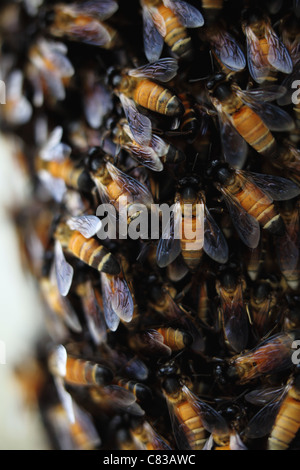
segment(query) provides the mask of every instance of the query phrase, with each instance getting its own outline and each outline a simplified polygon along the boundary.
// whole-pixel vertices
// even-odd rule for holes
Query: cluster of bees
[[[300,1],[263,0],[97,0],[68,1],[26,0],[2,2],[0,18],[2,79],[6,86],[6,103],[1,106],[1,132],[13,142],[17,161],[29,183],[30,193],[23,206],[12,210],[20,241],[23,263],[35,278],[45,306],[45,323],[48,333],[37,346],[36,363],[31,374],[23,362],[17,372],[37,402],[53,447],[61,449],[145,450],[214,450],[299,449],[300,393],[297,346],[300,335],[300,288],[299,227],[300,161],[299,141],[300,105],[295,98],[300,55]],[[125,195],[129,225],[137,216],[136,204],[143,204],[151,214],[153,204],[174,204],[169,237],[151,237],[100,239],[96,236],[104,220],[95,212],[101,203],[113,204],[118,214]],[[176,239],[175,226],[197,228],[197,207],[201,207],[202,237]],[[185,203],[193,208],[186,214],[182,210]]]

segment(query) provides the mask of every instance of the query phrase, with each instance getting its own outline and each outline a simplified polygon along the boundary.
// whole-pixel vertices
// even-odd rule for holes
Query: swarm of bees
[[[6,86],[6,99],[0,110],[2,133],[15,144],[15,156],[28,181],[30,195],[21,207],[12,207],[24,267],[33,276],[45,307],[44,316],[48,334],[37,345],[34,377],[30,376],[31,400],[36,400],[53,449],[143,450],[300,450],[300,377],[299,373],[300,319],[300,136],[300,100],[295,100],[300,59],[300,2],[296,0],[122,0],[42,1],[2,1],[0,18],[1,44],[1,78]],[[115,208],[115,220],[126,210],[126,228],[140,216],[139,205],[145,206],[149,222],[148,231],[133,239],[120,232],[103,240],[97,236],[106,216],[97,212],[102,203]],[[154,208],[164,203],[172,208],[168,237],[162,224],[156,238],[149,236]],[[179,225],[183,228],[181,238],[174,236]],[[188,228],[193,230],[194,238],[185,237]]]

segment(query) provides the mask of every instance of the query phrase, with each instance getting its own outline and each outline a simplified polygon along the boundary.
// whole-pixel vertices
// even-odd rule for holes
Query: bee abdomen
[[[146,108],[155,112],[166,115],[171,116],[176,116],[181,115],[183,111],[183,107],[181,102],[178,97],[169,90],[149,80],[145,79],[138,84],[134,94],[134,99],[137,103]]]
[[[276,419],[275,425],[268,440],[268,450],[286,450],[295,436],[299,429],[300,425],[300,401],[288,396],[282,406]]]
[[[175,329],[170,327],[168,328],[159,328],[158,331],[163,336],[165,344],[169,346],[173,351],[178,351],[183,349],[191,344],[192,340],[191,336],[188,332],[177,329]]]
[[[158,9],[160,13],[164,19],[166,28],[166,35],[164,39],[166,43],[171,49],[173,53],[179,57],[188,59],[192,58],[193,54],[192,43],[191,39],[187,32],[186,28],[181,24],[177,18],[170,9],[162,6]]]
[[[114,275],[120,273],[120,267],[118,262],[110,252],[106,248],[102,246],[93,238],[87,239],[82,235],[78,232],[75,231],[72,236],[69,242],[68,247],[71,253],[90,266],[99,271]]]

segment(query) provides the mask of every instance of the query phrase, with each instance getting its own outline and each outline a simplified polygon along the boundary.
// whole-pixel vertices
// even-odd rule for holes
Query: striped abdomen
[[[183,349],[189,345],[191,344],[191,336],[186,332],[179,329],[175,329],[170,327],[166,328],[158,328],[157,331],[162,335],[164,340],[164,344],[165,344],[170,347],[173,351],[178,351]]]
[[[68,356],[66,366],[66,372],[64,378],[66,382],[77,385],[104,385],[108,383],[112,379],[112,375],[108,369],[96,363],[89,361]]]
[[[85,263],[101,272],[103,272],[114,275],[118,274],[120,272],[120,268],[119,264],[112,254],[94,238],[86,239],[80,232],[74,231],[70,237],[68,244],[68,250],[75,256]]]
[[[281,406],[269,438],[268,439],[268,450],[287,450],[290,444],[294,438],[300,427],[300,393],[293,387],[289,391]]]
[[[201,260],[203,252],[203,231],[196,213],[198,204],[192,204],[188,201],[184,201],[184,205],[182,207],[182,223],[181,246],[182,255],[186,264],[191,270],[195,270],[198,266]],[[187,206],[192,206],[192,210],[190,212],[190,208]]]
[[[269,196],[262,192],[258,187],[253,184],[249,182],[240,182],[239,187],[233,194],[243,208],[259,222],[263,228],[272,232],[277,231],[282,220],[278,212],[276,211],[273,203]]]
[[[188,34],[187,30],[180,22],[173,12],[168,8],[163,5],[158,8],[159,14],[163,17],[165,24],[166,30],[166,34],[164,40],[171,49],[174,54],[178,57],[183,58],[192,58],[193,54],[192,43],[190,36]]]
[[[134,101],[138,104],[150,110],[164,115],[173,116],[177,116],[181,115],[183,111],[183,107],[181,102],[178,97],[169,90],[147,79],[141,79],[138,83],[134,91],[133,96]]]
[[[245,105],[243,105],[237,112],[232,115],[232,120],[233,124],[236,129],[249,145],[253,147],[256,151],[263,155],[268,156],[273,155],[276,150],[276,143],[274,138],[270,131],[259,116],[255,113],[252,109]]]
[[[205,9],[209,9],[207,10],[214,9],[216,10],[224,8],[223,7],[223,0],[202,0],[202,8]]]
[[[191,450],[202,450],[206,441],[206,432],[199,415],[195,411],[189,402],[185,401],[180,404],[176,406],[176,414],[178,417],[180,422],[184,424],[185,432],[185,437],[187,438],[189,446]]]

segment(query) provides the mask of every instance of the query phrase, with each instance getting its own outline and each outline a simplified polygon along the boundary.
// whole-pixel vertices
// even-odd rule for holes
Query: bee
[[[242,25],[243,30],[246,37],[247,45],[247,55],[249,72],[254,81],[258,83],[275,80],[274,76],[275,72],[281,72],[285,74],[290,74],[293,70],[293,63],[291,58],[287,49],[277,35],[272,27],[270,19],[258,8],[255,8],[246,10],[243,20]]]
[[[285,387],[274,389],[270,395],[272,399],[251,419],[245,431],[247,437],[258,438],[268,435],[267,446],[267,450],[287,450],[298,432],[300,425],[300,378],[298,373],[288,381]],[[255,392],[259,398],[267,396],[268,390],[261,390],[251,392],[251,398],[255,400]]]
[[[64,346],[61,344],[54,348],[49,357],[49,365],[51,372],[59,377],[63,378],[64,382],[72,385],[87,386],[95,385],[98,386],[103,386],[112,382],[113,374],[109,368],[96,362],[83,359],[69,354]]]
[[[118,47],[120,43],[120,39],[117,31],[109,25],[102,22],[113,15],[118,10],[118,4],[113,0],[103,2],[85,1],[80,4],[76,3],[64,4],[57,3],[53,8],[53,19],[49,28],[50,34],[56,37],[62,37],[73,41],[77,41],[96,46],[110,50]]]
[[[180,180],[179,184],[180,188],[175,197],[174,209],[171,214],[171,219],[170,226],[163,228],[162,236],[157,247],[157,263],[159,267],[165,267],[177,258],[181,253],[186,264],[191,271],[195,271],[199,265],[202,257],[203,251],[211,258],[217,262],[224,263],[228,260],[228,248],[226,240],[224,236],[212,217],[206,205],[204,192],[197,190],[197,181],[192,178]]]
[[[66,95],[66,87],[70,84],[70,80],[75,71],[71,63],[67,57],[68,50],[64,43],[56,41],[51,41],[39,38],[31,47],[28,53],[30,63],[27,68],[27,76],[32,83],[34,88],[34,93],[33,102],[35,106],[39,107],[43,106],[45,94],[50,101],[55,100],[60,101],[65,99]]]
[[[219,191],[221,191],[233,223],[241,239],[247,247],[254,249],[257,248],[260,238],[260,225],[265,230],[274,235],[281,236],[285,234],[285,226],[279,211],[275,207],[273,201],[282,201],[292,199],[299,194],[299,187],[290,180],[276,176],[259,174],[231,168],[226,164],[222,164],[216,163],[217,172],[215,185]]]
[[[171,450],[171,448],[167,442],[161,437],[145,419],[131,419],[130,433],[137,446],[140,450],[154,450],[158,451],[165,450]]]
[[[171,327],[161,327],[157,329],[158,333],[162,335],[164,344],[170,347],[172,351],[179,351],[191,345],[192,341],[192,337],[189,332],[179,329],[175,329]]]
[[[94,71],[91,68],[83,71],[82,77],[83,91],[83,96],[84,114],[88,124],[93,129],[99,129],[104,122],[104,118],[112,112],[113,108],[113,102],[112,97],[107,88],[101,81]]]
[[[241,385],[245,384],[260,377],[287,371],[293,367],[292,358],[292,346],[294,341],[298,338],[299,334],[296,329],[295,331],[284,332],[280,332],[262,341],[254,348],[234,357],[230,360],[228,365],[227,376],[234,380],[238,380]]]
[[[202,8],[204,11],[204,17],[206,22],[207,20],[210,24],[211,23],[216,19],[216,17],[220,15],[223,9],[224,4],[224,0],[202,0]]]
[[[162,171],[164,167],[163,163],[178,163],[184,161],[185,155],[178,149],[165,141],[157,135],[152,132],[152,125],[150,120],[139,113],[133,101],[122,95],[122,102],[125,113],[128,117],[128,121],[122,118],[117,124],[113,132],[114,137],[113,140],[116,145],[129,152],[134,160],[153,171]],[[136,119],[142,123],[138,128],[136,125]]]
[[[178,1],[170,0],[141,0],[143,23],[143,29],[144,51],[149,62],[154,62],[160,58],[163,48],[165,42],[171,50],[175,57],[187,60],[191,60],[193,56],[193,47],[192,40],[186,28],[198,28],[203,26],[204,20],[202,15],[199,10],[183,0]]]
[[[236,352],[240,352],[246,348],[248,342],[249,332],[249,324],[243,296],[246,286],[245,280],[243,278],[239,279],[237,277],[231,270],[226,270],[216,282],[216,290],[220,301],[219,314],[220,322],[224,335],[225,341],[229,348]]]
[[[264,89],[243,90],[223,73],[217,73],[212,78],[207,81],[207,88],[213,105],[217,111],[220,128],[220,135],[225,159],[233,166],[237,168],[242,168],[247,158],[247,143],[260,154],[269,158],[277,157],[277,144],[271,131],[290,131],[294,129],[294,122],[288,113],[279,107],[268,102],[285,95],[285,88],[274,86]]]
[[[62,220],[57,226],[54,233],[55,245],[55,260],[57,279],[59,289],[62,295],[67,295],[71,285],[73,277],[73,269],[70,264],[66,261],[63,250],[65,250],[91,267],[101,272],[105,272],[109,274],[115,275],[120,272],[120,265],[116,258],[97,240],[91,234],[96,234],[95,229],[90,222],[91,218],[87,216],[83,216],[79,218],[80,222],[76,221],[75,225],[76,229],[70,228],[66,221]],[[86,232],[86,226],[92,232]],[[92,215],[92,220],[98,219],[96,217]],[[84,224],[84,230],[80,227]],[[81,223],[83,219],[85,222]]]
[[[135,69],[125,69],[120,72],[112,68],[109,72],[109,80],[116,96],[124,95],[128,98],[133,100],[136,104],[146,109],[164,116],[177,117],[181,115],[184,111],[183,106],[179,98],[172,90],[158,83],[166,83],[176,76],[178,68],[178,63],[176,59],[172,58],[163,58],[156,62],[144,65]],[[138,125],[139,121],[137,121],[136,126]]]
[[[278,300],[275,292],[268,280],[260,280],[251,290],[250,300],[249,304],[251,319],[253,323],[255,331],[259,338],[263,337],[271,330],[272,330],[276,323],[279,318],[279,313],[276,308]]]
[[[219,434],[219,436],[228,434],[228,427],[226,422],[221,415],[214,410],[211,406],[201,400],[195,395],[191,391],[186,385],[182,385],[180,381],[177,377],[167,377],[162,384],[163,393],[166,399],[169,411],[173,431],[177,446],[179,450],[202,450],[207,440],[207,432]]]
[[[101,387],[92,387],[89,389],[90,395],[92,399],[95,404],[99,409],[104,411],[107,415],[127,413],[131,416],[137,417],[141,417],[145,415],[144,410],[140,407],[136,401],[135,395],[131,392],[117,385],[114,384]]]
[[[126,215],[126,224],[129,224],[137,218],[145,208],[150,212],[153,208],[154,201],[150,192],[146,186],[130,176],[123,172],[114,165],[108,161],[98,161],[94,160],[92,163],[91,176],[97,187],[101,200],[103,204],[111,204],[119,214]]]

